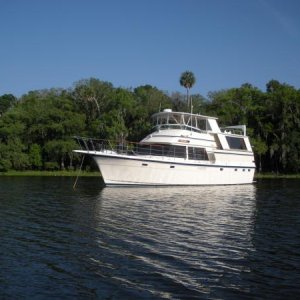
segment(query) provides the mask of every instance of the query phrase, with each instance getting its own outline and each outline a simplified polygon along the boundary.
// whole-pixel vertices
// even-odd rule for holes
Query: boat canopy
[[[215,130],[219,131],[219,129],[216,122],[217,118],[196,114],[187,113],[183,112],[174,112],[170,109],[166,109],[162,112],[157,113],[152,116],[152,121],[155,128],[159,130],[164,129],[172,128],[173,129],[186,129],[196,131],[215,131]]]

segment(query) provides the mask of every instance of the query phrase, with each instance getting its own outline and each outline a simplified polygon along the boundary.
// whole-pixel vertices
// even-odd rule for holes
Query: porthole
[[[220,171],[223,171],[223,168],[220,168]]]

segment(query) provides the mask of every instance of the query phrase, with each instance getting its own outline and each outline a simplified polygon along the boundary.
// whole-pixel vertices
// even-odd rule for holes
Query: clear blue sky
[[[69,88],[78,80],[92,77],[111,82],[114,86],[128,88],[149,84],[167,92],[184,91],[178,82],[182,71],[191,70],[195,75],[197,80],[192,92],[206,96],[208,92],[239,86],[247,81],[265,91],[265,84],[272,78],[300,88],[300,0],[105,0],[0,0],[0,94],[11,93],[19,97],[31,90],[56,87]]]

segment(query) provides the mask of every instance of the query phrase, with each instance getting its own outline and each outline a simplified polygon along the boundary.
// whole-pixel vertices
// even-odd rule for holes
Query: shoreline
[[[78,177],[76,176],[83,177],[101,177],[101,175],[99,171],[88,172],[86,171],[35,171],[8,171],[6,172],[0,172],[0,177],[10,177],[8,176],[15,177],[31,176],[36,177],[38,176],[43,177]]]
[[[0,177],[5,177],[9,176],[16,177],[28,176],[53,177],[78,177],[76,176],[83,177],[101,177],[101,173],[98,171],[63,171],[15,171],[11,170],[13,171],[1,172],[0,173]],[[300,174],[285,174],[263,173],[256,173],[254,179],[300,179]]]
[[[254,180],[255,179],[300,179],[300,174],[282,174],[264,173],[258,173],[260,174],[255,174]]]

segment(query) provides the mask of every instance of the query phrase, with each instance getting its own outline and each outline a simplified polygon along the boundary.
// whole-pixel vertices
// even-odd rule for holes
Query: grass
[[[256,179],[300,179],[300,174],[285,174],[267,173],[256,173],[255,176]]]
[[[83,171],[79,172],[78,170],[76,171],[34,171],[30,170],[26,171],[16,171],[13,170],[5,172],[0,172],[0,176],[51,176],[70,177],[74,177],[78,176],[89,177],[101,176],[99,172],[91,172]]]

